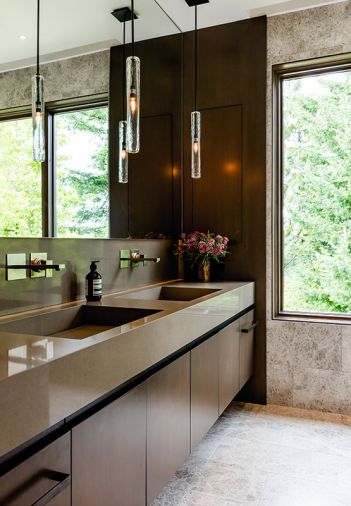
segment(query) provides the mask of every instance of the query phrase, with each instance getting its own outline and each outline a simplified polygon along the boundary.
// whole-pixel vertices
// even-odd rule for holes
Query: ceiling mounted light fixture
[[[36,73],[32,79],[32,109],[33,131],[33,160],[36,162],[44,162],[45,158],[45,112],[44,89],[44,77],[40,74],[39,61],[40,39],[40,0],[37,0],[37,50]]]
[[[195,3],[195,13],[195,21],[194,44],[195,53],[194,58],[194,111],[191,112],[191,176],[193,179],[197,179],[201,178],[201,113],[197,109],[197,63],[198,51],[197,47],[198,43],[197,12],[198,3]],[[199,3],[204,3],[200,0],[199,0]]]
[[[126,61],[126,85],[127,107],[127,149],[128,153],[138,153],[140,149],[140,59],[135,55],[134,36],[134,0],[131,0],[131,8],[132,16],[131,14],[132,36],[132,56],[129,56]]]

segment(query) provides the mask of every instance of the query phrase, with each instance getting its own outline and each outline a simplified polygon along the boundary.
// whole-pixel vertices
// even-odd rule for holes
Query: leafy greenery
[[[97,237],[104,238],[108,237],[109,195],[108,166],[108,113],[107,106],[61,114],[56,116],[57,156],[57,231],[59,237]],[[79,149],[89,150],[92,145],[94,151],[87,153],[79,152]]]
[[[351,94],[351,72],[344,72],[284,81],[284,209],[283,213],[284,233],[284,309],[306,311],[351,313]]]
[[[41,170],[40,165],[32,161],[32,122],[30,118],[0,122],[0,201],[1,205],[0,212],[0,237],[40,237],[42,233]]]
[[[56,130],[56,187],[57,233],[59,237],[108,237],[109,190],[108,185],[108,107],[100,107],[91,109],[58,114],[55,120]],[[42,233],[41,165],[32,161],[32,118],[22,118],[16,120],[0,122],[0,175],[2,183],[0,187],[0,237],[40,237]]]

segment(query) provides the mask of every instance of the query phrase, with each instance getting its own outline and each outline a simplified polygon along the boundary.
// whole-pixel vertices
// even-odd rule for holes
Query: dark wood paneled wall
[[[227,235],[231,240],[231,255],[226,260],[224,268],[217,269],[216,275],[224,278],[239,280],[253,280],[256,284],[256,316],[260,322],[256,335],[256,365],[254,377],[241,395],[242,399],[261,402],[266,401],[266,259],[266,42],[266,17],[248,20],[201,30],[198,34],[198,73],[197,100],[198,108],[202,113],[202,179],[192,180],[190,176],[190,113],[194,106],[194,32],[184,33],[184,216],[185,230],[209,230]]]
[[[129,155],[129,185],[122,185],[117,183],[118,163],[118,123],[123,117],[123,48],[118,46],[111,49],[110,96],[110,150],[109,154],[111,207],[110,218],[111,237],[124,237],[129,236],[143,238],[148,232],[162,233],[169,236],[179,233],[181,228],[181,143],[182,139],[181,120],[182,70],[182,36],[175,35],[140,42],[135,45],[135,52],[141,60],[141,147],[139,154]],[[130,53],[131,47],[126,46],[126,55]]]
[[[111,49],[110,132],[111,206],[111,235],[126,236],[129,232],[140,237],[151,230],[176,235],[182,227],[185,232],[195,229],[225,234],[231,239],[231,253],[224,265],[213,269],[215,276],[227,279],[252,280],[256,283],[256,315],[260,322],[256,335],[256,374],[242,394],[242,399],[263,402],[266,398],[266,333],[265,329],[266,309],[266,203],[266,18],[257,18],[205,29],[198,31],[198,58],[197,107],[202,113],[202,179],[192,180],[190,176],[191,143],[190,138],[190,114],[194,107],[195,72],[194,43],[194,32],[142,42],[137,45],[137,53],[142,63],[142,90],[141,153],[130,157],[130,185],[117,185],[117,125],[122,113],[122,47]],[[180,176],[183,171],[182,185]]]

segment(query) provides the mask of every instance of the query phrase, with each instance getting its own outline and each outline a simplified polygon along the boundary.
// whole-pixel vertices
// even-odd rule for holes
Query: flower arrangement
[[[218,263],[229,253],[227,250],[229,239],[220,235],[208,232],[206,233],[195,231],[188,234],[182,233],[176,252],[177,255],[186,257],[190,262],[191,268],[198,264],[199,279],[203,281],[209,281],[209,277],[210,261],[213,260]]]

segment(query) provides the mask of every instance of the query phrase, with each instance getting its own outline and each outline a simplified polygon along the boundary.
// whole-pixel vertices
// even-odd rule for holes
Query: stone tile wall
[[[351,413],[351,326],[344,325],[291,322],[272,320],[271,294],[272,290],[272,239],[271,235],[272,219],[271,207],[272,193],[272,65],[286,62],[299,61],[315,57],[351,52],[351,0],[331,5],[268,18],[268,51],[267,130],[267,383],[267,394],[269,403],[346,413]]]
[[[107,93],[109,88],[109,51],[102,51],[87,55],[61,60],[45,64],[40,67],[45,80],[45,99],[47,102],[70,98],[103,93]],[[28,67],[4,73],[0,73],[0,110],[14,107],[23,106],[31,104],[31,79],[34,74],[34,67]]]

